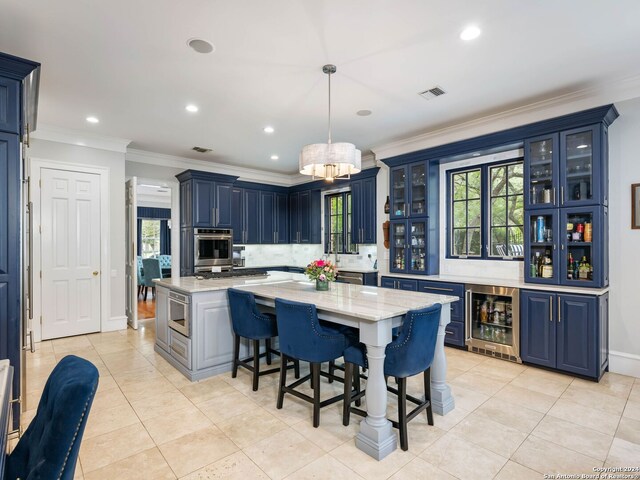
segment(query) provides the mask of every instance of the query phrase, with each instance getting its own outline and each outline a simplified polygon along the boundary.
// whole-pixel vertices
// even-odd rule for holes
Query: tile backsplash
[[[319,244],[306,245],[302,244],[294,244],[292,245],[246,245],[244,253],[245,263],[245,267],[254,267],[277,266],[283,265],[292,266],[306,266],[311,260],[322,258],[324,254],[323,246]],[[339,267],[346,268],[350,267],[355,268],[372,268],[377,258],[377,245],[360,245],[359,254],[338,255],[339,261]],[[371,254],[371,258],[367,257]]]

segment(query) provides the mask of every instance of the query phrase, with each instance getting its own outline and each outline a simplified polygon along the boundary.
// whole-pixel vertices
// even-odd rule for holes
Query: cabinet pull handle
[[[552,322],[553,320],[553,298],[554,297],[550,296],[549,311],[549,321]]]
[[[558,297],[558,323],[562,322],[561,321],[561,299],[559,295]]]
[[[445,330],[445,333],[448,335],[453,335],[454,333],[454,332],[449,330]]]
[[[556,202],[556,189],[554,186],[552,189],[553,204],[557,203]]]
[[[561,186],[560,189],[560,203],[563,204],[564,204],[564,186]]]
[[[454,290],[449,288],[435,287],[433,287],[423,286],[423,290],[435,290],[440,291],[453,292]]]

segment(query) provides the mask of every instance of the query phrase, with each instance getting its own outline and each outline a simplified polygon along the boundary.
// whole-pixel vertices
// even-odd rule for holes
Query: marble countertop
[[[240,287],[247,285],[252,285],[268,283],[285,282],[295,280],[303,280],[307,278],[302,274],[282,272],[273,272],[264,277],[242,277],[222,279],[205,279],[199,280],[194,276],[189,277],[167,278],[154,280],[157,286],[166,288],[183,293],[189,294],[223,290]]]
[[[603,288],[591,288],[571,286],[525,283],[523,279],[512,279],[485,277],[481,277],[450,275],[417,275],[405,274],[387,273],[382,276],[387,277],[406,278],[421,280],[447,282],[453,283],[511,287],[529,290],[538,290],[593,295],[601,295],[609,291],[609,287]]]
[[[338,272],[368,273],[375,273],[379,271],[370,267],[356,267],[344,266],[338,265]],[[258,265],[245,265],[245,267],[235,267],[234,270],[249,269],[266,269],[280,267],[296,268],[300,268],[305,269],[306,265],[302,266],[292,265],[272,265],[268,266]]]
[[[318,309],[326,312],[373,321],[396,317],[406,314],[410,310],[424,308],[437,303],[445,304],[455,302],[459,298],[455,296],[428,294],[424,293],[393,290],[376,287],[336,283],[331,283],[329,292],[316,291],[313,282],[287,281],[285,282],[256,284],[240,286],[241,289],[250,291],[258,297],[270,299],[280,298],[302,302],[315,304]]]

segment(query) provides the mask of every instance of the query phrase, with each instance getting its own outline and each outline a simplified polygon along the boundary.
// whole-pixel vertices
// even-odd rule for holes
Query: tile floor
[[[607,373],[599,384],[447,348],[448,378],[456,400],[456,409],[445,417],[435,416],[435,427],[428,427],[424,414],[409,423],[409,452],[398,450],[379,463],[355,448],[354,439],[360,419],[355,415],[349,428],[341,425],[341,402],[322,411],[320,429],[311,428],[311,406],[287,395],[282,411],[275,408],[276,375],[261,378],[259,392],[252,393],[249,374],[242,372],[233,380],[228,373],[197,383],[191,383],[153,351],[154,322],[143,322],[140,329],[61,339],[37,344],[37,352],[27,355],[27,387],[26,410],[22,419],[24,428],[33,416],[45,381],[58,360],[71,353],[92,361],[101,372],[100,384],[83,439],[76,477],[80,479],[243,479],[333,479],[337,478],[394,479],[541,479],[545,473],[591,473],[595,466],[640,466],[640,379]],[[342,385],[322,383],[323,396],[338,393]],[[419,377],[408,383],[413,394],[421,394]],[[397,411],[392,405],[389,415]]]

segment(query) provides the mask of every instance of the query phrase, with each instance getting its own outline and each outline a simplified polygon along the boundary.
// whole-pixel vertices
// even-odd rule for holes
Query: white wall
[[[639,311],[640,247],[640,230],[631,230],[631,184],[640,182],[640,97],[632,100],[616,103],[620,116],[610,128],[609,132],[610,160],[610,204],[609,209],[610,219],[610,309],[609,313],[610,329],[610,370],[640,377],[640,315]]]
[[[34,138],[31,143],[31,147],[28,152],[29,157],[82,165],[104,167],[109,169],[110,186],[110,234],[111,256],[110,275],[111,286],[110,313],[110,323],[115,324],[121,324],[122,328],[126,328],[125,303],[125,182],[125,153],[87,147]]]

